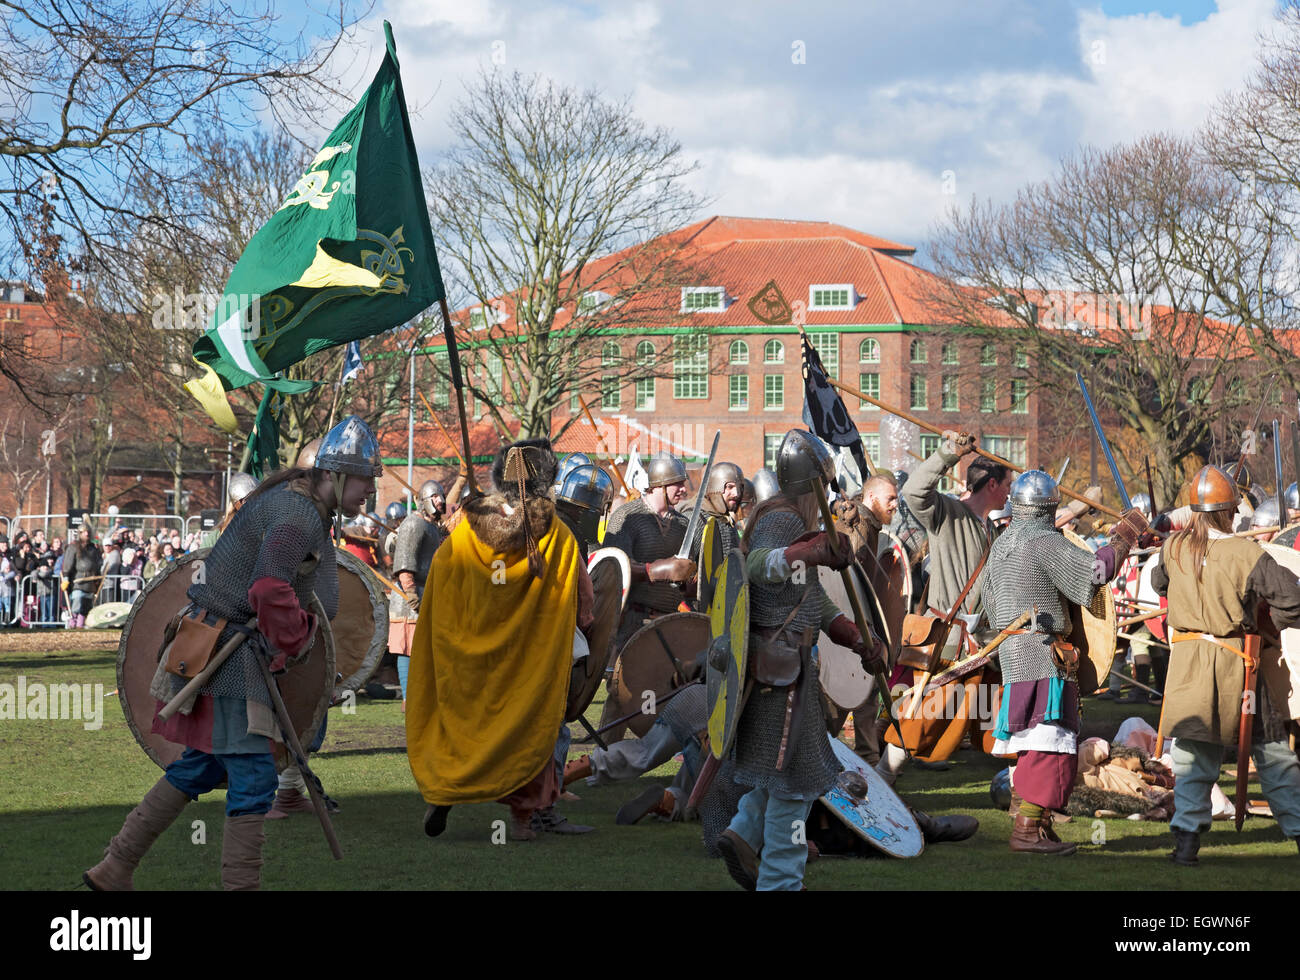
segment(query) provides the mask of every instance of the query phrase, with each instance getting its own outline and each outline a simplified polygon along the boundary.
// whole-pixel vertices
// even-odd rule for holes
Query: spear
[[[907,412],[883,402],[850,385],[828,377],[828,381],[832,386],[861,399],[887,412],[914,424],[925,430],[942,436],[943,430],[922,420]],[[1085,502],[1092,508],[1120,520],[1123,515],[1118,511],[1096,502],[1065,487],[1059,487],[1061,493],[1074,499]],[[1024,472],[1024,468],[975,446],[975,453],[1015,472]]]
[[[423,392],[417,392],[422,400],[426,408],[442,434],[447,440],[453,451],[457,456],[462,467],[468,468],[465,459],[457,448],[454,441],[442,422],[433,409]]]
[[[604,441],[587,404],[580,394],[578,396],[578,401],[586,418],[591,425],[595,434],[600,452],[613,456],[606,449]],[[640,496],[627,485],[617,465],[612,465],[611,467],[622,488],[624,494],[630,501]]]

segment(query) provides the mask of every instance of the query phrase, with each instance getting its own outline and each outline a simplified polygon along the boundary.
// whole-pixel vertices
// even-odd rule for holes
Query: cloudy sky
[[[1059,158],[1084,143],[1110,145],[1155,130],[1191,132],[1221,93],[1241,83],[1253,65],[1260,33],[1273,25],[1274,0],[930,0],[926,3],[829,3],[816,0],[628,0],[619,3],[547,2],[540,0],[381,0],[362,34],[370,59],[354,69],[359,93],[382,52],[382,19],[393,25],[422,161],[431,162],[451,138],[446,119],[451,105],[482,67],[545,73],[566,84],[595,87],[612,97],[628,97],[643,120],[669,128],[699,165],[696,188],[713,200],[707,213],[831,220],[919,246],[956,196],[1006,198],[1025,182],[1049,176]]]

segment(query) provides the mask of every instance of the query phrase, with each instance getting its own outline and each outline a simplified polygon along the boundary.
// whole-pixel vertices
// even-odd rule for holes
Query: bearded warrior
[[[1052,811],[1065,809],[1077,772],[1077,737],[1079,729],[1077,662],[1079,652],[1064,639],[1071,633],[1071,604],[1090,608],[1099,590],[1106,586],[1149,525],[1140,512],[1131,508],[1116,525],[1108,542],[1094,555],[1067,541],[1054,522],[1061,495],[1054,479],[1041,470],[1030,470],[1017,477],[1010,488],[1011,522],[1006,531],[994,542],[982,578],[985,611],[992,629],[1006,629],[1026,610],[1037,609],[1028,629],[1015,631],[1000,647],[1000,664],[1004,684],[995,734],[994,755],[1016,754],[1013,797],[1019,801],[1009,848],[1017,852],[1070,855],[1077,847],[1060,839],[1052,828]]]
[[[359,511],[382,471],[377,442],[367,423],[350,415],[325,436],[313,468],[289,468],[267,479],[247,497],[205,562],[203,581],[189,587],[187,614],[227,624],[212,644],[215,650],[243,634],[246,638],[183,709],[164,722],[156,718],[151,731],[188,747],[132,812],[109,845],[104,860],[82,876],[94,890],[131,890],[133,872],[146,851],[191,800],[227,782],[221,878],[227,891],[259,888],[265,818],[275,797],[278,782],[271,744],[282,737],[258,658],[267,658],[271,671],[280,673],[309,651],[315,638],[316,616],[308,610],[314,592],[328,617],[337,613],[338,582],[330,522]],[[166,658],[162,659],[151,689],[161,706],[179,693],[187,679],[168,672]],[[256,616],[256,631],[244,626]]]

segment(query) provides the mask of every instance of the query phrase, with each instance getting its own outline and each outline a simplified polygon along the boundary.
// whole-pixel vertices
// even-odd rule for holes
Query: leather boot
[[[927,844],[947,842],[956,842],[968,839],[978,830],[979,824],[975,818],[965,815],[934,817],[913,807],[912,812]]]
[[[264,826],[265,814],[250,814],[234,817],[227,816],[224,827],[221,874],[223,891],[260,890],[260,874],[263,863],[262,850],[265,839]]]
[[[1011,790],[1011,801],[1008,810],[1008,814],[1014,818],[1019,815],[1020,805],[1025,801],[1019,795],[1013,786]]]
[[[633,825],[644,817],[653,814],[672,819],[676,798],[668,789],[653,786],[648,788],[631,801],[625,804],[616,812],[616,825]]]
[[[756,891],[759,872],[759,861],[757,855],[744,839],[729,828],[720,835],[716,846],[723,858],[729,873],[735,882],[748,891]]]
[[[177,817],[189,801],[189,797],[169,783],[164,776],[157,782],[127,817],[120,831],[110,842],[100,863],[83,873],[83,880],[91,889],[99,891],[133,891],[133,873],[141,859],[157,838]]]
[[[309,796],[296,789],[281,789],[277,791],[273,808],[266,815],[267,819],[273,820],[286,818],[295,813],[315,813],[314,806]]]
[[[584,755],[578,759],[566,763],[563,775],[563,785],[566,786],[573,782],[592,775],[593,769],[590,755]]]
[[[1049,808],[1044,808],[1043,814],[1039,821],[1039,823],[1045,837],[1054,843],[1062,843],[1061,839],[1056,833],[1053,826],[1055,818],[1053,812]]]
[[[1009,844],[1010,850],[1017,852],[1049,854],[1056,855],[1067,855],[1075,853],[1076,845],[1072,843],[1054,842],[1047,838],[1043,832],[1040,820],[1017,815]]]
[[[521,842],[537,840],[537,832],[531,829],[532,811],[518,813],[512,809],[509,832],[509,840]]]
[[[1200,834],[1173,828],[1174,842],[1174,851],[1169,855],[1172,862],[1181,866],[1192,867],[1198,866],[1199,861],[1197,856],[1200,844]]]

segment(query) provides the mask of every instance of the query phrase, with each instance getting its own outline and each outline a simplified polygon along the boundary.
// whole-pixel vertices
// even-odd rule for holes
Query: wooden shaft
[[[261,670],[287,745],[291,750],[291,758],[303,772],[304,780],[333,857],[340,861],[343,856],[341,847],[333,828],[326,803],[317,785],[317,780],[306,764],[307,756],[302,747],[276,682],[264,658],[259,655],[255,658]]]
[[[1247,790],[1253,726],[1256,708],[1254,698],[1257,682],[1257,669],[1259,661],[1260,638],[1258,634],[1246,634],[1243,641],[1243,652],[1245,660],[1245,676],[1238,736],[1237,773],[1235,788],[1235,829],[1240,832],[1244,821],[1247,803]]]
[[[1118,627],[1122,628],[1138,624],[1167,614],[1167,610],[1163,609],[1158,609],[1145,612],[1140,615],[1121,620],[1117,624]]]
[[[160,719],[165,721],[175,714],[183,704],[203,686],[220,667],[247,638],[246,634],[238,633],[233,637],[209,660],[208,664],[177,693],[157,714]],[[255,617],[244,624],[250,629],[256,629],[257,621]]]
[[[1111,669],[1110,675],[1120,678],[1133,684],[1133,685],[1158,696],[1163,697],[1161,692],[1134,679],[1126,677],[1117,670]]]
[[[966,483],[958,478],[954,475],[948,477],[961,488],[965,491]],[[907,450],[907,454],[918,461],[925,462],[924,457],[910,450]]]
[[[382,584],[391,590],[395,591],[404,599],[408,602],[414,602],[416,597],[412,594],[407,593],[401,586],[384,576],[375,569],[366,566],[368,571]]]
[[[1031,618],[1033,609],[1026,611],[971,657],[966,659],[971,660],[991,655],[1014,631],[1021,629]],[[964,660],[952,665],[946,670],[936,675],[930,683],[937,687],[942,686],[946,681],[946,676],[954,672],[966,662]],[[911,694],[914,701],[919,699],[925,692],[926,681],[922,681],[914,685],[900,695],[900,699]]]
[[[601,451],[611,456],[611,467],[625,495],[630,501],[640,495],[628,487],[622,474],[619,470],[617,464],[613,462],[613,454],[608,453],[603,439],[587,404],[580,394],[578,400],[584,414],[591,425]]]
[[[846,566],[840,572],[847,596],[851,605],[855,623],[864,642],[872,634],[868,627],[865,612],[862,607],[852,580],[850,569]],[[888,681],[882,666],[873,672],[880,696],[898,736],[900,746],[909,757],[900,723],[895,713],[893,701],[888,688]],[[822,518],[828,533],[835,536],[831,539],[834,543],[838,536],[825,491],[819,479],[814,479],[813,484]]]
[[[1256,528],[1234,533],[1234,537],[1252,538],[1272,533],[1278,533],[1282,528],[1277,526]]]
[[[461,458],[466,461],[472,458],[468,429],[464,395],[462,387],[456,386],[456,393],[457,405],[464,452]],[[445,329],[449,338],[453,338],[451,319],[445,297],[440,300],[440,307],[444,322]],[[473,468],[469,467],[469,474],[466,481],[472,495],[477,495],[479,491],[474,477]]]
[[[433,409],[423,392],[417,390],[417,394],[419,395],[430,415],[442,434],[447,440],[462,466],[468,468],[465,458],[456,446],[454,441],[450,434]]]
[[[418,501],[418,494],[415,490],[404,478],[399,475],[395,469],[387,471],[406,489],[411,493],[414,500]]]
[[[862,392],[852,386],[828,377],[829,384],[844,392],[855,396],[883,410],[912,423],[927,431],[942,436],[944,430],[923,421],[911,414],[882,402]],[[1061,493],[1074,499],[1085,502],[1092,508],[1120,520],[1123,516],[1121,512],[1091,500],[1061,485],[1059,489]],[[1024,472],[1023,468],[1016,465],[1007,460],[974,446],[975,453],[1016,472]]]

